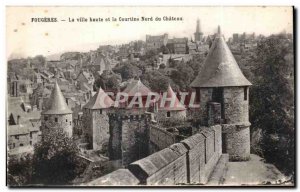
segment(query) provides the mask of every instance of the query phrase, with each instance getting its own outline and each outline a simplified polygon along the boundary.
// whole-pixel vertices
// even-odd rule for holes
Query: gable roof
[[[244,76],[235,59],[221,34],[217,34],[207,56],[204,64],[203,68],[195,79],[190,86],[193,87],[218,87],[239,86],[247,86],[252,85]]]
[[[97,93],[89,100],[87,104],[83,106],[83,108],[94,109],[101,109],[108,108],[112,106],[113,106],[114,102],[104,91],[101,87],[100,87]]]

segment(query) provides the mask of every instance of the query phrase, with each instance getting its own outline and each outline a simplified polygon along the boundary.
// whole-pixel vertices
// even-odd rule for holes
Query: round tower
[[[185,120],[186,118],[186,109],[184,105],[179,101],[175,93],[172,89],[170,85],[169,84],[168,88],[167,92],[166,92],[161,96],[159,102],[158,100],[158,105],[157,120],[160,121],[171,121],[175,122],[179,120]]]
[[[231,161],[239,161],[248,160],[250,156],[250,141],[249,104],[249,87],[251,84],[244,76],[225,41],[221,33],[220,27],[218,27],[218,31],[205,61],[203,68],[193,82],[192,81],[191,87],[195,88],[197,93],[200,97],[200,114],[201,124],[207,125],[210,119],[219,119],[219,122],[214,123],[222,123],[222,137],[223,153],[228,153]],[[212,115],[219,115],[219,118],[209,117]],[[210,105],[214,105],[214,109],[210,110]],[[212,111],[216,114],[212,114]]]
[[[42,114],[41,120],[42,132],[46,129],[60,129],[64,131],[68,136],[68,137],[72,137],[73,128],[72,119],[72,110],[70,110],[60,89],[57,83],[56,81],[48,102],[46,108],[41,114]]]

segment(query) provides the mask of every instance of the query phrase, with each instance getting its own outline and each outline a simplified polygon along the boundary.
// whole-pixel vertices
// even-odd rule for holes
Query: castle
[[[250,157],[250,133],[249,112],[249,88],[251,84],[244,76],[226,43],[219,27],[207,56],[203,67],[190,86],[196,91],[196,95],[199,100],[199,108],[193,111],[199,121],[193,121],[186,125],[170,127],[165,127],[164,122],[172,123],[178,121],[185,122],[190,109],[180,102],[169,84],[166,95],[159,95],[158,100],[146,105],[148,95],[153,93],[139,80],[132,81],[122,92],[128,94],[128,99],[115,105],[113,99],[100,88],[97,92],[83,108],[83,134],[88,144],[88,149],[97,150],[102,149],[108,144],[109,160],[120,160],[123,167],[128,169],[116,171],[137,179],[139,184],[146,184],[157,183],[151,180],[151,175],[157,174],[170,165],[175,165],[169,170],[182,169],[182,178],[173,178],[172,182],[162,180],[170,177],[160,178],[161,184],[169,183],[174,184],[182,182],[190,184],[193,179],[197,183],[206,183],[208,178],[222,153],[227,153],[230,161],[247,161]],[[51,95],[48,108],[42,112],[42,125],[43,129],[51,127],[61,128],[72,137],[72,112],[67,106],[60,90],[56,83]],[[202,39],[198,20],[195,39]],[[180,136],[179,132],[188,130],[192,130],[189,136]],[[159,105],[161,99],[165,101],[163,105]],[[171,164],[175,162],[183,164]],[[193,165],[197,168],[192,169]]]

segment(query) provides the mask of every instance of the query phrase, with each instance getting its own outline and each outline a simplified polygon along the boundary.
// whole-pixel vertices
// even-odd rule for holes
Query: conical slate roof
[[[72,113],[72,110],[70,110],[60,89],[56,81],[55,84],[55,85],[50,96],[50,98],[47,107],[47,108],[41,113],[46,115],[57,114],[68,114]]]
[[[170,85],[168,87],[166,98],[167,98],[165,102],[164,101],[164,105],[162,101],[163,97],[163,96],[160,97],[159,104],[159,110],[176,111],[181,111],[186,109],[184,105],[179,101],[175,93],[172,89]],[[174,99],[172,103],[170,100],[170,99]],[[171,106],[171,103],[174,105]],[[164,106],[161,106],[162,105]]]
[[[242,72],[232,54],[224,39],[221,35],[219,30],[219,34],[217,34],[215,39],[210,49],[205,61],[203,68],[193,82],[191,83],[190,87],[217,87],[240,86],[247,86],[252,85],[245,77]]]
[[[148,96],[151,92],[151,90],[144,85],[140,80],[140,79],[138,80],[136,82],[136,80],[131,83],[125,88],[123,92],[128,94],[129,97],[131,97],[135,96],[136,93],[140,93],[141,96]]]
[[[87,104],[83,106],[83,108],[94,109],[101,109],[108,108],[114,105],[114,101],[107,95],[101,87],[100,87],[97,93],[91,98]]]

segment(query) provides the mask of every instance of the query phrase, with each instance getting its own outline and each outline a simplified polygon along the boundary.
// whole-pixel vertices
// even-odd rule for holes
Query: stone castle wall
[[[73,135],[73,129],[72,114],[63,114],[47,115],[43,114],[41,118],[42,119],[41,124],[42,131],[46,128],[56,128],[64,130],[65,133],[70,137],[74,136]],[[54,120],[57,119],[57,122]]]
[[[175,135],[169,132],[154,125],[151,125],[150,127],[149,136],[150,134],[149,143],[149,153],[151,154],[155,152],[159,151],[175,143],[176,141]]]
[[[210,176],[222,153],[222,144],[221,135],[222,131],[220,125],[216,125],[207,128],[203,128],[203,130],[196,134],[178,143],[176,143],[164,149],[132,163],[128,165],[128,169],[120,169],[106,175],[86,184],[87,186],[107,185],[112,183],[124,185],[174,185],[187,183],[200,184],[206,184]],[[120,175],[118,177],[114,177],[116,173]]]
[[[125,110],[119,110],[114,113],[109,115],[109,131],[110,135],[109,142],[109,155],[110,159],[114,160],[121,159],[123,165],[127,165],[132,162],[136,160],[144,157],[149,154],[149,130],[150,118],[151,120],[150,114],[148,114],[143,111],[132,111],[123,109]]]

